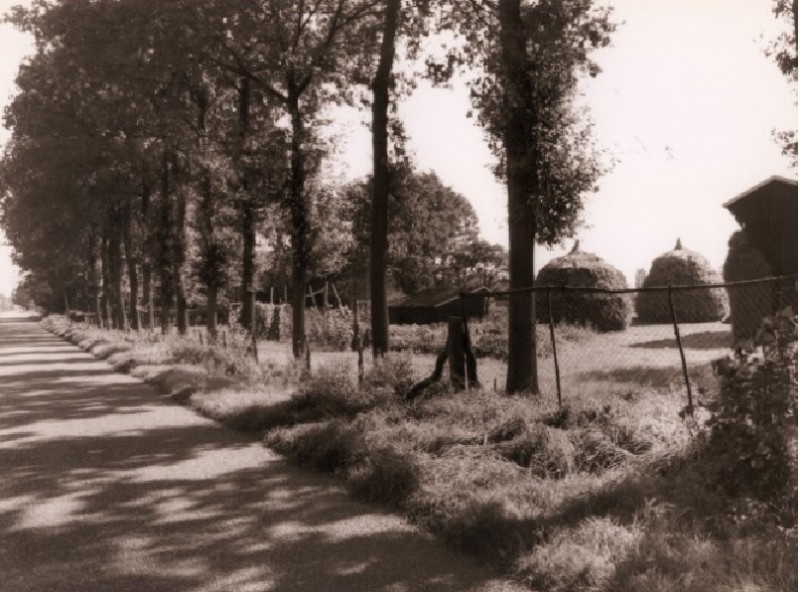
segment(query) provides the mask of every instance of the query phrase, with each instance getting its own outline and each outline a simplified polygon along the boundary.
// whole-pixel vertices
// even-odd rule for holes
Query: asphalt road
[[[349,498],[333,478],[297,469],[261,446],[252,436],[231,431],[167,400],[136,379],[113,372],[109,366],[40,328],[35,321],[0,316],[0,592],[93,592],[430,591],[513,591],[519,587],[494,578],[467,558],[457,555],[395,516]]]

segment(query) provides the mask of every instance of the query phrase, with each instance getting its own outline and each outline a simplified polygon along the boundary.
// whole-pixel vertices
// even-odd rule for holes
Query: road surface
[[[109,366],[40,328],[34,320],[0,317],[0,592],[167,592],[504,591],[520,590],[517,586],[497,579],[465,557],[454,554],[398,517],[350,499],[332,477],[296,469],[248,435],[229,430],[159,396],[152,388],[131,377],[113,372]]]

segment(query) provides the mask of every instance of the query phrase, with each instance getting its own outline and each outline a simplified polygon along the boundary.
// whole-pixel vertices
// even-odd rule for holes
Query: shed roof
[[[467,290],[460,288],[433,288],[421,291],[411,295],[390,300],[388,304],[391,307],[404,307],[435,308],[446,304],[458,299],[461,293],[469,293],[471,294],[489,291],[484,287]]]
[[[731,210],[742,201],[746,200],[752,196],[755,198],[768,194],[776,189],[791,189],[796,198],[798,183],[796,179],[790,179],[782,176],[774,175],[759,183],[736,196],[723,204],[722,206]]]

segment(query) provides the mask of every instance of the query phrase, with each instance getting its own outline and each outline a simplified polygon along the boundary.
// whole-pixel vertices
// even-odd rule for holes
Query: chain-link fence
[[[788,306],[797,308],[797,275],[740,282],[700,286],[670,286],[619,290],[584,287],[543,286],[514,290],[462,294],[463,310],[470,308],[466,303],[478,299],[483,300],[483,317],[465,319],[478,368],[478,377],[483,386],[505,391],[509,356],[530,357],[535,379],[531,387],[557,401],[600,396],[634,397],[644,389],[656,391],[683,389],[691,401],[717,385],[710,362],[728,354],[737,344],[755,337],[764,317]],[[517,326],[517,331],[509,331],[508,306],[529,312],[531,332]],[[514,334],[523,341],[513,343]]]
[[[613,290],[587,287],[536,287],[510,291],[481,291],[463,294],[449,313],[462,316],[477,363],[477,377],[484,389],[506,391],[509,355],[528,356],[535,371],[535,389],[555,402],[604,397],[634,398],[643,391],[684,391],[696,400],[716,387],[711,362],[730,353],[732,347],[755,336],[764,317],[788,306],[797,307],[797,277],[791,276],[722,284]],[[369,301],[359,301],[350,306],[306,307],[306,354],[301,362],[314,368],[346,364],[354,376],[368,370],[372,364]],[[288,304],[257,304],[255,340],[234,323],[220,326],[219,344],[255,352],[263,362],[292,363],[292,308]],[[448,326],[446,322],[390,325],[390,350],[408,359],[417,380],[431,375],[438,356],[448,349]],[[530,330],[518,326],[510,332],[508,306],[517,306],[530,311]],[[195,326],[191,330],[199,341],[204,341],[204,328]],[[522,336],[524,341],[510,348],[510,338]]]

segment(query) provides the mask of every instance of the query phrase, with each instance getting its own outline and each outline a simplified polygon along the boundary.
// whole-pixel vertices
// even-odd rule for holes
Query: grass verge
[[[148,377],[204,414],[239,429],[265,430],[264,443],[302,465],[339,474],[356,497],[392,506],[449,543],[507,571],[536,590],[630,592],[679,590],[687,592],[774,591],[796,589],[797,528],[778,524],[746,498],[731,496],[709,479],[716,459],[708,458],[702,421],[680,419],[684,393],[665,384],[643,385],[638,389],[600,390],[560,410],[532,395],[508,397],[481,391],[457,394],[441,384],[410,405],[397,396],[410,380],[409,359],[394,356],[372,370],[360,386],[352,379],[350,366],[331,366],[306,377],[294,367],[279,367],[269,361],[257,366],[239,352],[192,344],[174,337],[159,338],[66,328],[50,322],[52,328],[122,368]]]

